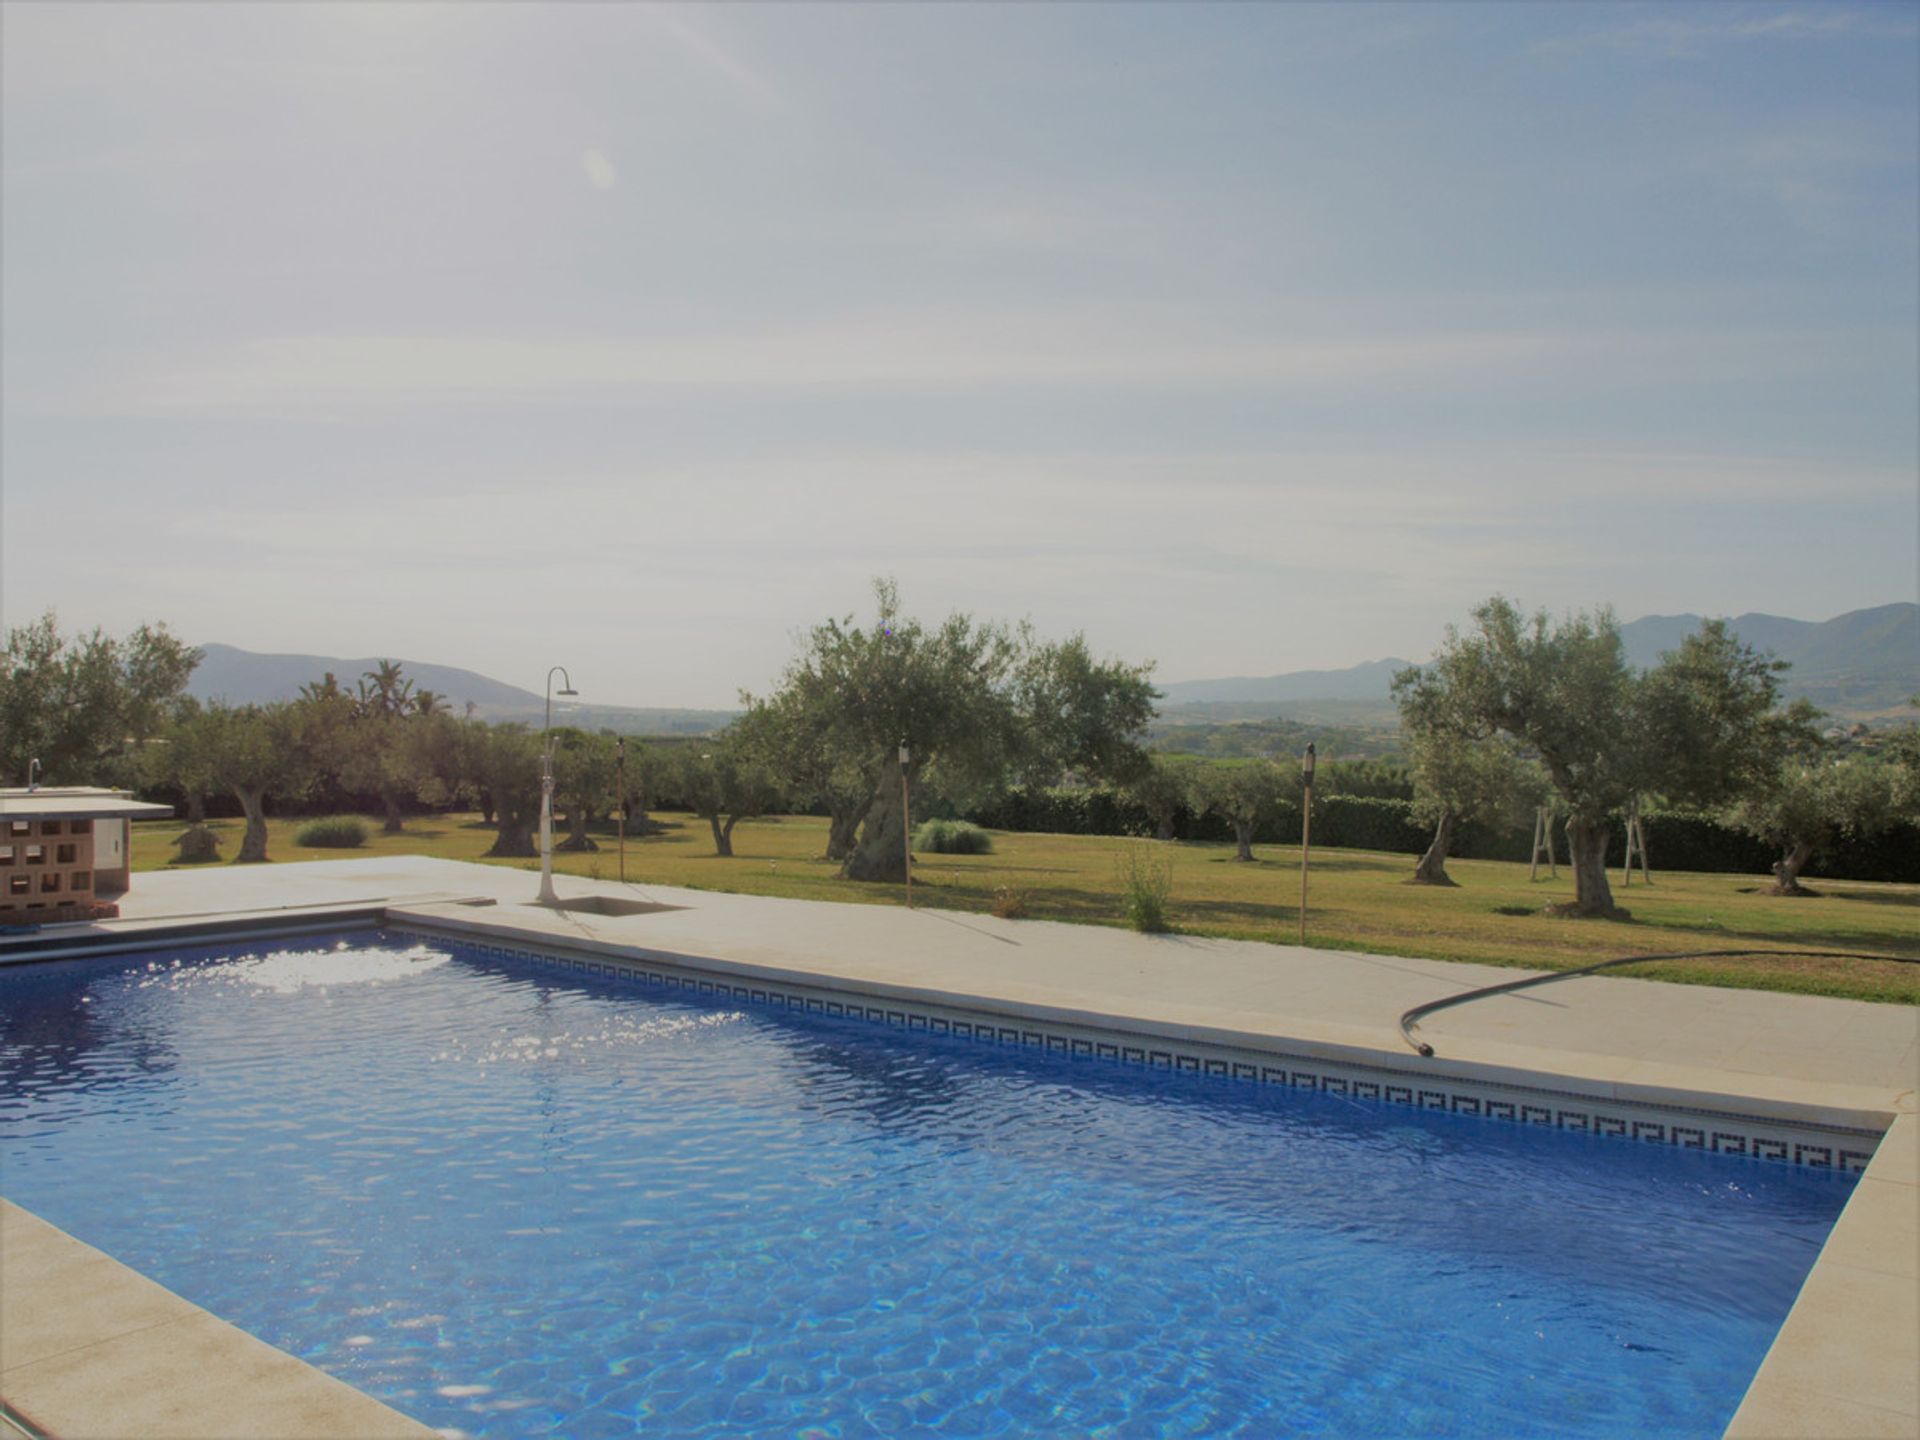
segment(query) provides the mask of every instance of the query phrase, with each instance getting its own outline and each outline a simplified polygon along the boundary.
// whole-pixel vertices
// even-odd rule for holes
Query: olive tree
[[[1476,818],[1506,819],[1540,802],[1545,786],[1540,770],[1524,760],[1512,740],[1459,703],[1465,698],[1419,667],[1410,667],[1394,676],[1393,686],[1411,759],[1414,819],[1433,827],[1433,837],[1408,883],[1454,886],[1445,864],[1459,826]]]
[[[1251,847],[1254,832],[1260,823],[1275,816],[1283,803],[1291,797],[1296,781],[1267,759],[1243,763],[1201,764],[1192,768],[1190,802],[1195,812],[1217,814],[1233,828],[1236,842],[1235,861],[1251,862],[1256,859]]]
[[[493,857],[529,858],[537,854],[533,837],[539,814],[542,768],[540,738],[518,722],[489,725],[474,721],[461,722],[458,746],[460,768],[467,785],[482,794],[496,828],[496,839],[486,854]]]
[[[69,638],[61,636],[55,615],[49,611],[31,625],[9,629],[0,663],[0,773],[9,783],[24,783],[30,760],[40,760],[39,778],[61,784],[125,783],[138,778],[138,746],[159,734],[177,706],[201,653],[172,636],[164,625],[143,625],[119,640],[99,630]]]
[[[895,585],[876,581],[877,617],[864,629],[849,617],[815,626],[772,697],[742,699],[768,728],[800,724],[815,756],[807,784],[827,776],[860,806],[856,832],[842,863],[842,874],[853,879],[901,881],[907,870],[899,747],[908,747],[903,779],[912,787],[929,775],[950,792],[1072,771],[1090,778],[1126,778],[1145,762],[1138,741],[1152,715],[1151,667],[1095,660],[1080,637],[1055,645],[1041,644],[1026,626],[1006,627],[956,613],[937,626],[901,616]]]
[[[1920,724],[1910,722],[1895,728],[1882,747],[1885,761],[1891,769],[1893,803],[1896,815],[1910,819],[1920,819]],[[1920,709],[1920,695],[1909,699],[1910,708]]]
[[[1194,787],[1193,777],[1197,763],[1193,758],[1156,753],[1150,756],[1148,766],[1124,787],[1126,795],[1145,810],[1155,825],[1155,840],[1170,841],[1173,837],[1173,822],[1182,808],[1190,808]]]
[[[1408,883],[1455,885],[1444,867],[1460,826],[1475,820],[1507,821],[1529,813],[1545,798],[1547,786],[1540,768],[1526,761],[1511,743],[1501,739],[1475,742],[1458,735],[1443,732],[1409,737],[1415,789],[1411,812],[1415,820],[1433,827],[1433,837]]]
[[[677,755],[676,787],[693,812],[708,821],[717,856],[732,857],[732,836],[738,821],[768,812],[780,802],[780,791],[773,777],[749,747],[729,735],[706,745],[685,747]]]
[[[464,793],[470,793],[473,787],[462,767],[462,723],[441,709],[416,710],[402,730],[399,762],[408,779],[409,788],[420,801],[433,808],[446,808],[456,803]]]
[[[568,822],[568,837],[554,848],[568,852],[595,852],[599,847],[588,833],[589,824],[618,803],[614,739],[610,734],[592,734],[570,727],[553,731],[554,749],[555,801]]]
[[[365,672],[358,683],[349,735],[348,762],[342,774],[343,783],[356,790],[372,790],[381,800],[384,816],[383,833],[395,834],[404,832],[403,799],[417,796],[422,777],[414,768],[416,756],[410,743],[413,732],[427,723],[436,712],[430,702],[424,709],[416,705],[413,682],[405,676],[399,663],[382,659],[375,670]]]
[[[176,788],[183,798],[188,823],[192,826],[204,825],[207,798],[222,787],[215,770],[214,745],[220,718],[191,697],[184,697],[157,740],[142,751],[141,778],[143,784]]]
[[[230,791],[240,803],[247,824],[235,863],[260,863],[269,859],[265,805],[268,798],[293,799],[308,791],[316,775],[306,728],[309,715],[295,702],[231,707],[219,704],[207,706],[204,718],[211,771],[216,783]]]
[[[1490,735],[1497,734],[1537,755],[1565,808],[1576,892],[1567,914],[1619,917],[1604,866],[1609,827],[1637,795],[1658,794],[1675,803],[1702,808],[1721,806],[1758,783],[1767,770],[1767,738],[1774,723],[1778,672],[1786,667],[1739,643],[1720,621],[1708,621],[1649,672],[1634,671],[1626,662],[1617,623],[1609,609],[1554,621],[1542,611],[1528,619],[1506,599],[1496,596],[1474,610],[1475,633],[1463,635],[1450,627],[1446,643],[1416,683],[1436,687],[1464,722]]]
[[[618,760],[620,737],[616,737],[615,779],[616,803],[624,813],[627,833],[632,836],[652,833],[662,828],[649,817],[669,768],[663,748],[634,737],[625,737],[625,755],[624,776]]]
[[[404,833],[404,800],[418,797],[429,776],[420,769],[421,752],[415,737],[439,718],[433,711],[421,712],[412,701],[412,685],[395,662],[381,661],[377,670],[364,673],[355,691],[346,691],[331,672],[301,688],[298,702],[306,711],[310,747],[316,767],[328,779],[352,794],[374,793],[382,803],[384,834]]]
[[[824,859],[846,862],[873,794],[873,783],[852,717],[835,703],[835,696],[825,685],[791,683],[769,699],[750,701],[747,713],[728,732],[755,754],[766,769],[779,777],[794,801],[802,805],[819,805],[827,811],[828,833]]]
[[[1776,728],[1771,769],[1764,779],[1724,813],[1724,821],[1774,847],[1779,857],[1772,865],[1773,883],[1765,893],[1781,896],[1811,895],[1798,881],[1805,866],[1819,850],[1847,837],[1873,835],[1902,814],[1902,780],[1897,755],[1892,765],[1863,754],[1842,755],[1821,733],[1821,715],[1810,703],[1798,700]]]

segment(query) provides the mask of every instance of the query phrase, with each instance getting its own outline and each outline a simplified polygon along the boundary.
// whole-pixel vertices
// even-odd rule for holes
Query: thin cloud
[[[1385,448],[1362,452],[1262,450],[1239,454],[838,452],[723,463],[510,467],[447,497],[423,492],[404,461],[358,479],[381,494],[378,526],[334,494],[303,486],[265,487],[222,506],[187,510],[159,500],[97,558],[186,634],[255,648],[411,654],[511,678],[551,662],[553,610],[498,582],[506,534],[513,571],[567,595],[619,593],[623,604],[567,620],[568,663],[592,676],[596,701],[730,705],[738,687],[763,688],[790,656],[792,627],[867,606],[867,576],[900,573],[915,614],[962,608],[1012,618],[1030,614],[1045,633],[1085,628],[1096,647],[1166,661],[1165,679],[1339,666],[1390,653],[1419,658],[1441,627],[1496,585],[1554,609],[1614,600],[1626,611],[1749,608],[1753,579],[1791,566],[1810,507],[1847,508],[1876,488],[1887,494],[1911,480],[1759,455]],[[1765,544],[1704,549],[1694,529],[1646,524],[1650,506],[1678,499],[1755,522]],[[722,557],[730,580],[714,594],[727,620],[649,628],[644,679],[633,664],[634,615],[665,614]],[[340,577],[341,604],[280,613],[234,612],[232,594],[269,593],[289,574],[324,572]],[[636,569],[619,543],[582,545],[579,526],[525,524],[535,489],[554,515],[591,516],[595,536],[673,535],[672,553]],[[183,553],[221,556],[222,587],[165,558]],[[63,500],[12,512],[24,533],[56,524]],[[1337,593],[1341,625],[1286,623],[1289,617],[1322,614]],[[430,575],[437,606],[419,606],[421,575]],[[73,568],[66,555],[26,562]]]
[[[667,386],[739,389],[915,391],[1063,386],[1134,388],[1253,385],[1317,390],[1391,379],[1460,384],[1531,373],[1540,366],[1619,349],[1616,338],[1514,331],[1387,335],[1368,338],[1248,338],[1179,325],[1115,325],[1116,316],[942,315],[756,333],[620,339],[421,336],[300,336],[243,343],[195,360],[169,357],[103,392],[51,405],[56,411],[126,415],[331,414],[417,404],[599,402],[629,391]]]
[[[1536,48],[1543,54],[1566,54],[1600,50],[1673,59],[1691,58],[1723,45],[1772,41],[1785,42],[1847,39],[1913,39],[1920,31],[1914,20],[1859,11],[1837,10],[1790,10],[1771,13],[1712,16],[1698,6],[1684,18],[1650,18],[1623,25],[1594,29],[1541,42]]]
[[[1365,334],[1265,333],[1259,324],[1232,327],[1159,311],[1066,309],[985,314],[941,309],[763,331],[600,338],[496,335],[301,335],[243,342],[192,355],[157,355],[113,378],[87,378],[70,386],[8,387],[8,404],[16,413],[67,418],[232,416],[343,419],[423,406],[598,404],[668,387],[726,392],[945,394],[1067,387],[1128,392],[1247,387],[1309,395],[1363,395],[1387,385],[1451,392],[1530,382],[1544,375],[1634,374],[1644,383],[1667,375],[1679,382],[1705,370],[1725,378],[1797,374],[1822,362],[1803,335],[1738,329],[1459,329]]]
[[[647,11],[656,26],[676,41],[711,70],[725,79],[743,95],[758,104],[771,104],[778,101],[779,96],[763,74],[718,40],[706,29],[691,22],[681,15],[664,10]]]

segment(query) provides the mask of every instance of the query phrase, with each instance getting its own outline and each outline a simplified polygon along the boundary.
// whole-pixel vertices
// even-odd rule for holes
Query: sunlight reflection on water
[[[646,1044],[706,1030],[743,1024],[747,1017],[739,1011],[730,1011],[691,1016],[672,1016],[639,1020],[613,1016],[592,1027],[546,1034],[456,1036],[450,1044],[434,1053],[435,1061],[481,1065],[522,1063],[563,1059],[596,1060],[617,1049]]]
[[[281,994],[292,994],[306,989],[358,984],[382,984],[415,977],[447,964],[451,956],[423,945],[398,948],[355,949],[344,942],[324,949],[277,951],[268,955],[245,954],[217,964],[184,967],[176,960],[170,965],[149,962],[146,975],[138,982],[140,989],[160,987],[175,991],[207,985],[244,985]]]

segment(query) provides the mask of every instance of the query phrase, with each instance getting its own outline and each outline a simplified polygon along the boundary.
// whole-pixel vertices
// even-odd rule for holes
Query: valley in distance
[[[1389,657],[1341,669],[1168,682],[1148,741],[1157,748],[1195,753],[1256,754],[1289,750],[1311,732],[1327,756],[1369,757],[1398,749],[1398,715],[1390,694],[1391,677],[1412,661]],[[1806,697],[1842,724],[1911,724],[1911,698],[1920,693],[1920,604],[1898,603],[1858,610],[1818,623],[1750,612],[1729,622],[1741,640],[1792,664],[1782,681],[1784,699]],[[345,658],[303,654],[266,654],[209,642],[187,688],[196,698],[242,704],[289,700],[328,671],[348,686],[386,657]],[[542,721],[545,697],[470,670],[402,658],[399,662],[416,687],[445,696],[452,712],[491,721]],[[695,736],[723,730],[741,712],[733,710],[583,704],[567,708],[566,724],[636,735]],[[1620,627],[1629,662],[1644,668],[1699,627],[1702,616],[1646,616]]]

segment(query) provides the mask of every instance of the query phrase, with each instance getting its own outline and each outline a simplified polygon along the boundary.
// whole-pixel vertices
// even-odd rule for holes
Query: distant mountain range
[[[1840,718],[1852,720],[1904,715],[1908,697],[1920,692],[1920,604],[1902,603],[1855,611],[1819,623],[1755,613],[1728,622],[1740,639],[1793,664],[1782,687],[1788,696],[1805,696]],[[1411,662],[1390,657],[1338,670],[1297,671],[1262,677],[1235,677],[1164,684],[1161,718],[1170,723],[1285,718],[1362,726],[1392,721],[1390,677]],[[300,654],[264,654],[208,643],[188,688],[196,697],[242,704],[291,699],[329,671],[348,689],[380,663],[376,658],[350,659]],[[471,671],[404,659],[399,662],[416,687],[443,695],[456,715],[468,710],[487,720],[541,720],[545,697]],[[577,705],[564,712],[570,725],[635,734],[701,734],[724,728],[738,711]],[[1628,661],[1648,667],[1702,624],[1698,615],[1647,616],[1621,626]]]
[[[1789,696],[1803,696],[1837,715],[1856,719],[1899,712],[1920,689],[1920,604],[1900,603],[1849,612],[1823,622],[1810,622],[1757,613],[1741,615],[1728,622],[1739,639],[1793,665],[1783,678],[1783,688]],[[1629,660],[1638,665],[1650,665],[1700,626],[1701,616],[1649,616],[1621,628]]]
[[[188,692],[201,700],[223,700],[231,704],[266,703],[296,698],[302,687],[332,673],[344,689],[352,690],[363,675],[376,669],[381,659],[259,653],[211,642],[200,646],[203,656],[188,685]],[[452,713],[459,715],[469,712],[488,721],[522,720],[538,723],[545,717],[545,697],[469,670],[401,659],[401,669],[417,690],[429,690],[445,698]],[[594,730],[605,728],[629,734],[702,734],[725,727],[738,712],[714,710],[555,704],[556,719],[564,715],[566,724]]]
[[[1902,714],[1908,697],[1920,692],[1920,604],[1900,603],[1850,612],[1820,623],[1757,613],[1744,614],[1728,622],[1739,639],[1793,665],[1783,678],[1783,690],[1789,697],[1804,696],[1843,719],[1867,719]],[[1252,718],[1255,707],[1273,706],[1273,714],[1285,716],[1318,702],[1347,702],[1347,720],[1359,719],[1365,706],[1390,707],[1390,679],[1408,661],[1388,658],[1338,670],[1177,682],[1163,685],[1162,717],[1217,721]],[[1637,666],[1650,667],[1702,624],[1700,615],[1648,616],[1620,627],[1628,661]]]
[[[1297,671],[1263,677],[1234,677],[1163,684],[1164,706],[1229,703],[1352,700],[1372,701],[1387,698],[1392,676],[1412,663],[1406,660],[1391,658],[1363,663],[1346,669]]]

